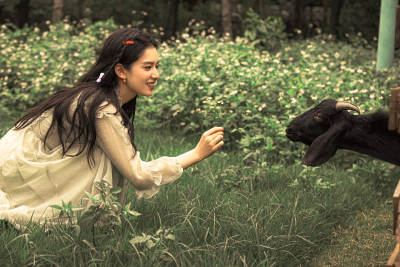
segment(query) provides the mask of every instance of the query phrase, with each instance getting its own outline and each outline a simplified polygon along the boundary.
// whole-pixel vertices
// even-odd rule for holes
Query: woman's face
[[[152,96],[155,82],[159,79],[159,75],[157,69],[159,60],[157,51],[155,47],[150,47],[146,49],[141,57],[131,65],[131,69],[129,71],[123,68],[121,64],[120,67],[116,67],[116,73],[122,79],[119,79],[119,87],[122,99],[123,99],[123,104],[134,98],[138,94],[145,96]],[[126,85],[121,81],[126,77]],[[123,69],[123,73],[119,71]],[[147,85],[150,84],[151,86]]]

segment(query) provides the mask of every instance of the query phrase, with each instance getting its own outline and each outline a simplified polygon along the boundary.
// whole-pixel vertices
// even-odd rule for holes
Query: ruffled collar
[[[120,107],[122,107],[122,99],[118,86],[118,84],[115,88],[115,92],[119,102]]]

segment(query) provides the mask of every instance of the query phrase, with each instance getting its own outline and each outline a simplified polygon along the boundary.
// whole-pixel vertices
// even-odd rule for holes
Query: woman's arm
[[[178,156],[177,157],[178,161],[180,162],[181,166],[183,169],[184,170],[197,163],[201,161],[198,155],[195,151],[195,149],[193,149],[191,150]]]

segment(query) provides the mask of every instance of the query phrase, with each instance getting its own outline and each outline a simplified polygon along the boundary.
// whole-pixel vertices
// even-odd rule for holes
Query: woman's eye
[[[150,70],[151,68],[151,66],[148,66],[144,68]],[[158,65],[157,64],[156,69],[158,69]]]

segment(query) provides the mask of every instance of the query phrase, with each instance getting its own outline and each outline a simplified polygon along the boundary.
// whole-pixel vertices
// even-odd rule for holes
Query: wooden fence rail
[[[400,211],[399,207],[400,191],[400,180],[397,186],[393,195],[393,234],[397,240],[397,244],[395,248],[386,265],[388,267],[400,267],[400,247],[398,242],[400,241],[400,229],[399,218]],[[391,94],[390,111],[388,127],[389,130],[396,130],[400,133],[400,100],[400,87],[391,89]]]

